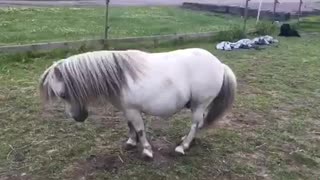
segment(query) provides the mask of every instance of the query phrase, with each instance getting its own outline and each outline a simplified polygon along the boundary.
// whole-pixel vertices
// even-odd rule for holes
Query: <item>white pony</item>
[[[126,143],[129,146],[136,147],[137,143],[141,142],[143,149],[142,155],[153,158],[153,154],[151,146],[147,139],[144,124],[141,113],[168,118],[184,108],[189,108],[192,112],[192,123],[191,128],[188,134],[182,138],[182,143],[175,148],[176,152],[184,154],[199,129],[206,127],[222,117],[231,108],[235,98],[237,84],[235,75],[229,67],[221,62],[213,55],[205,50],[197,48],[188,48],[169,52],[157,53],[149,53],[137,50],[115,51],[96,51],[75,55],[59,61],[55,63],[42,74],[40,82],[40,94],[45,103],[57,98],[63,100],[66,104],[66,111],[71,117],[77,121],[82,122],[88,117],[87,107],[89,102],[99,99],[105,100],[123,112],[127,121],[129,129],[129,138]]]

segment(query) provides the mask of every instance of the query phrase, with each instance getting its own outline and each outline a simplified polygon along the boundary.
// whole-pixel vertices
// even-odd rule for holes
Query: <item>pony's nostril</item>
[[[73,117],[74,120],[78,122],[84,122],[86,118],[82,117]]]

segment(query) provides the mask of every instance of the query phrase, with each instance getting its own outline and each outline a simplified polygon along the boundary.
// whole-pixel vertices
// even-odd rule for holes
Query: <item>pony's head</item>
[[[88,116],[87,104],[98,97],[104,97],[108,99],[119,98],[121,95],[122,91],[128,87],[128,78],[134,81],[142,74],[143,63],[137,51],[122,51],[118,52],[108,51],[97,51],[75,55],[66,59],[61,60],[55,63],[42,74],[40,82],[40,94],[44,103],[50,102],[54,99],[60,99],[64,101],[66,105],[66,113],[76,121],[83,122]]]
[[[76,99],[74,95],[68,88],[68,86],[62,73],[58,66],[54,66],[46,72],[44,73],[42,81],[40,84],[40,92],[43,100],[46,102],[50,101],[54,99],[59,99],[63,101],[65,105],[65,111],[68,116],[72,118],[76,121],[79,122],[83,122],[87,119],[88,115],[88,111],[86,105],[78,99]]]

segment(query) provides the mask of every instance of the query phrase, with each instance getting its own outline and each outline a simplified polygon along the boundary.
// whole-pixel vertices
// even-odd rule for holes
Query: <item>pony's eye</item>
[[[65,93],[61,93],[59,96],[60,98],[65,99],[66,99],[66,94]]]

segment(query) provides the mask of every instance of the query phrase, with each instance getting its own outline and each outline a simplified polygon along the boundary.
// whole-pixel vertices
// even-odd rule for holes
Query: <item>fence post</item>
[[[244,20],[243,31],[245,34],[246,30],[247,19],[248,13],[248,5],[250,0],[246,0],[245,10],[244,15]]]
[[[259,5],[257,17],[256,24],[259,22],[260,18],[260,14],[263,0],[260,0]]]
[[[303,5],[303,0],[300,0],[298,14],[298,22],[300,22],[301,13],[302,3]]]
[[[110,0],[106,0],[106,9],[105,14],[106,12],[105,16],[106,20],[105,18],[105,30],[104,35],[105,45],[107,45],[108,38],[109,24],[109,6]]]
[[[277,4],[280,2],[278,0],[274,0],[274,4],[273,13],[273,21],[277,20],[276,19],[276,10]]]

